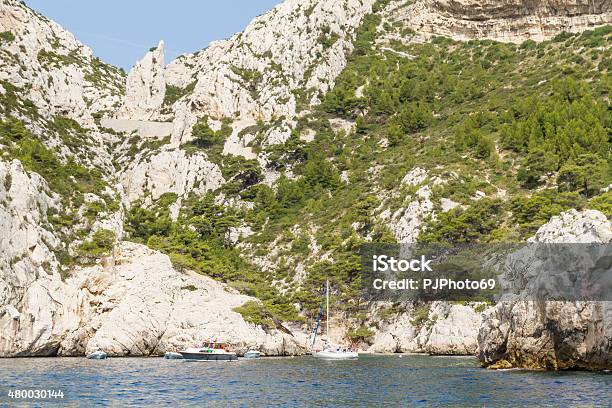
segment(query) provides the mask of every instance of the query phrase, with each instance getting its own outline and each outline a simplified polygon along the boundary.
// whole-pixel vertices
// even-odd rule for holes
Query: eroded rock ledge
[[[606,0],[509,0],[505,1],[487,0],[482,1],[468,0],[418,0],[413,3],[394,12],[394,19],[403,21],[420,34],[448,36],[457,40],[482,39],[489,39],[506,42],[521,42],[527,40],[541,41],[552,38],[561,32],[577,33],[589,29],[612,23],[612,3]]]

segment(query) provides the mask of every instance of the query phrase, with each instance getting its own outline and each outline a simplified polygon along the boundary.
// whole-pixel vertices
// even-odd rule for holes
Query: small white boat
[[[173,359],[171,360],[179,359],[183,359],[183,357],[180,353],[174,352],[166,352],[164,355],[164,359]]]
[[[86,356],[87,359],[99,360],[103,360],[107,359],[108,356],[106,352],[102,351],[96,351]]]
[[[261,356],[261,352],[257,350],[251,349],[244,354],[244,358],[249,359],[253,359],[260,358]]]
[[[200,348],[188,348],[179,352],[183,358],[183,359],[193,361],[234,361],[238,359],[236,353],[225,350],[225,345],[222,343],[212,342]]]

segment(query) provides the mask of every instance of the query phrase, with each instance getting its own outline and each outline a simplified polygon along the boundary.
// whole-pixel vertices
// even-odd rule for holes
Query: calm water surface
[[[190,362],[175,360],[126,358],[94,361],[79,358],[25,359],[0,359],[0,390],[5,394],[8,387],[62,389],[68,401],[63,406],[219,406],[289,406],[294,407],[313,406],[468,406],[472,407],[527,406],[612,406],[612,375],[577,372],[554,373],[515,371],[491,371],[480,368],[474,358],[411,356],[363,356],[357,361],[329,362],[308,357],[243,360],[236,362]],[[0,406],[13,406],[2,396]]]

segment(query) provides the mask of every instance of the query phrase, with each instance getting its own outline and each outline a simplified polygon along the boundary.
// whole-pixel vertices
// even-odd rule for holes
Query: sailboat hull
[[[358,352],[348,352],[328,350],[324,350],[319,352],[312,352],[313,357],[321,359],[334,360],[354,360],[359,358]]]

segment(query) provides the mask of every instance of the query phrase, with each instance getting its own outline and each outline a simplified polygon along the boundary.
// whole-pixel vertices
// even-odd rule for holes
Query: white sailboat
[[[316,358],[331,360],[347,360],[358,359],[358,352],[349,347],[331,344],[329,333],[329,280],[327,280],[325,294],[326,292],[326,324],[327,342],[325,348],[319,351],[314,351],[314,346],[316,339],[316,332],[319,326],[321,316],[320,312],[318,320],[313,336],[313,339],[311,347],[312,351],[312,355]]]

